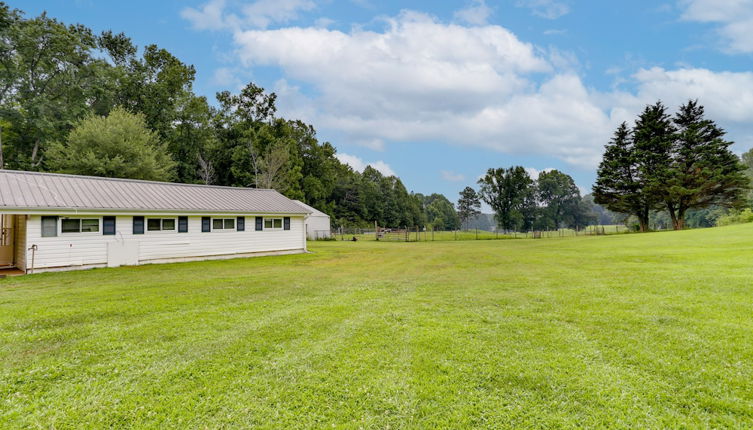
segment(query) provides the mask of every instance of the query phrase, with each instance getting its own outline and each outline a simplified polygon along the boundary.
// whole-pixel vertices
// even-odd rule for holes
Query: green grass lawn
[[[399,243],[367,242],[319,242],[309,245],[313,254],[44,274],[0,280],[0,428],[92,428],[115,427],[188,428],[256,427],[265,428],[640,428],[753,427],[753,224],[705,230],[560,239]]]

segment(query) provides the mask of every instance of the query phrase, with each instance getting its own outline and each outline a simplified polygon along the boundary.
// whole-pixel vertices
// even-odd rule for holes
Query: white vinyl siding
[[[243,231],[223,230],[223,234],[210,234],[201,232],[201,216],[188,216],[188,233],[177,233],[177,217],[161,217],[160,219],[175,219],[175,228],[171,231],[149,231],[145,228],[145,234],[132,235],[133,221],[132,216],[116,216],[116,235],[103,235],[101,231],[96,233],[68,233],[52,237],[41,237],[41,216],[33,215],[29,218],[27,230],[27,248],[37,244],[35,255],[35,268],[39,269],[56,267],[102,265],[107,264],[107,243],[113,241],[138,241],[140,263],[147,263],[153,260],[222,256],[236,254],[257,253],[281,251],[305,251],[303,216],[291,217],[291,230],[256,231],[248,228]],[[245,225],[253,225],[255,216],[246,216]],[[224,217],[220,219],[232,219],[235,226],[236,218]],[[146,216],[145,223],[151,218],[158,218]],[[32,254],[28,250],[29,262]]]

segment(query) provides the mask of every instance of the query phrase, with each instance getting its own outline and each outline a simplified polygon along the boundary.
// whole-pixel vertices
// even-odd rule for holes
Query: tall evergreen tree
[[[639,221],[641,231],[646,231],[648,227],[650,207],[649,203],[643,194],[633,153],[633,143],[632,134],[627,124],[623,122],[618,128],[610,142],[606,145],[604,155],[597,172],[597,180],[593,187],[593,196],[595,203],[602,205],[613,212],[624,213],[634,215]]]
[[[728,149],[733,143],[724,140],[725,132],[712,121],[704,117],[704,107],[692,100],[681,106],[673,120],[677,130],[672,149],[672,159],[668,170],[669,176],[666,181],[666,190],[664,200],[674,228],[684,229],[686,212],[690,209],[706,208],[712,205],[723,207],[739,207],[744,204],[745,191],[748,187],[749,181],[744,172],[744,168],[737,156]]]
[[[467,222],[472,218],[481,213],[480,210],[481,201],[477,192],[471,187],[467,186],[459,193],[460,197],[457,204],[457,210],[459,219],[463,227],[467,228]]]

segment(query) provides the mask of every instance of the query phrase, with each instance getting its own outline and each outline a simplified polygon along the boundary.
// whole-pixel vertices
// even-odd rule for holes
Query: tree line
[[[195,69],[154,44],[139,50],[125,34],[108,31],[97,34],[83,25],[67,25],[45,14],[27,19],[22,11],[0,4],[0,168],[248,187],[272,188],[330,214],[334,225],[361,226],[377,222],[383,226],[433,226],[453,229],[460,225],[453,206],[442,194],[425,195],[409,192],[398,177],[384,175],[370,166],[360,173],[337,159],[334,145],[318,140],[314,127],[301,121],[283,118],[277,115],[276,96],[251,82],[236,94],[228,91],[217,92],[215,104],[193,92]]]
[[[580,191],[571,176],[557,170],[544,171],[534,180],[522,166],[514,166],[507,168],[490,168],[478,182],[479,192],[468,186],[461,192],[458,202],[458,211],[461,222],[465,225],[480,214],[481,201],[487,203],[493,211],[497,227],[507,232],[514,231],[546,230],[562,228],[582,228],[594,223],[598,220],[590,201],[581,197]]]

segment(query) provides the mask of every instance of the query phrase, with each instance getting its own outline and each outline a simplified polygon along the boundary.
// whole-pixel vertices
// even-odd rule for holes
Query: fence
[[[332,232],[335,239],[345,241],[371,241],[404,242],[443,241],[478,240],[536,239],[618,234],[630,232],[625,225],[600,225],[598,226],[591,226],[581,229],[564,229],[521,232],[507,232],[479,230],[436,230],[429,228],[378,228],[374,229],[346,228],[340,228]]]

